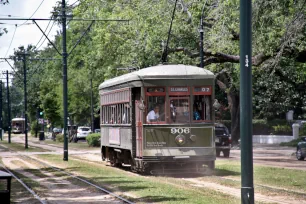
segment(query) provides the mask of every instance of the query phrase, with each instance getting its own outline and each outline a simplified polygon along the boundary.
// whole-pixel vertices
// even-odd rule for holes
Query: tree
[[[169,26],[175,0],[160,1],[152,0],[136,0],[132,1],[120,0],[113,1],[105,0],[84,0],[78,6],[73,8],[72,14],[81,18],[130,19],[129,23],[107,22],[96,22],[89,33],[80,43],[69,57],[68,66],[69,90],[69,113],[73,114],[76,123],[86,123],[89,119],[89,80],[92,75],[95,87],[104,80],[125,73],[115,68],[122,67],[133,67],[142,68],[155,65],[160,63],[162,54],[165,49]],[[305,33],[306,15],[305,2],[301,0],[290,1],[284,0],[254,0],[253,5],[253,56],[252,60],[253,74],[254,111],[255,117],[264,118],[280,117],[283,113],[290,109],[295,109],[301,113],[305,104],[305,65],[306,57]],[[205,39],[204,49],[205,53],[205,68],[213,71],[216,75],[216,83],[219,89],[226,97],[225,104],[228,103],[232,121],[232,135],[234,142],[238,142],[240,125],[239,108],[239,29],[239,0],[224,1],[208,0],[204,11]],[[206,1],[178,0],[168,51],[168,63],[179,63],[195,65],[199,65],[199,38],[198,28],[202,6]],[[51,106],[62,106],[60,77],[61,63],[47,62],[44,69],[40,75],[47,79],[40,81],[40,90],[51,91],[51,95],[45,94],[40,95],[40,103],[52,99]],[[71,49],[80,35],[88,27],[88,22],[71,21],[67,30],[68,48]],[[46,52],[51,56],[56,54],[50,47],[40,53],[42,56]],[[61,41],[60,32],[54,43],[59,46]],[[60,109],[50,107],[49,110],[54,113]],[[95,98],[98,99],[98,91],[95,91]],[[56,92],[50,90],[51,85]]]

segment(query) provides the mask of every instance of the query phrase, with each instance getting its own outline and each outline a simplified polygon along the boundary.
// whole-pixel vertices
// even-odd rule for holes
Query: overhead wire
[[[29,18],[29,19],[27,20],[19,26],[17,27],[19,27],[25,24],[27,21],[33,17],[40,7],[44,1],[44,0],[41,1],[41,2],[34,12]]]
[[[14,39],[17,28],[17,24],[15,27],[15,28],[11,41],[6,53],[4,57],[5,59],[9,51],[12,44],[13,40]]]
[[[44,32],[46,32],[52,20],[53,16],[54,15],[52,15],[50,20]],[[35,48],[36,50],[36,48],[44,36],[44,34],[42,34],[42,35],[38,42],[36,43]]]
[[[53,23],[48,33],[47,32],[47,37],[49,35],[56,21],[53,21]],[[42,42],[36,49],[37,50],[41,47],[47,38],[45,38]]]

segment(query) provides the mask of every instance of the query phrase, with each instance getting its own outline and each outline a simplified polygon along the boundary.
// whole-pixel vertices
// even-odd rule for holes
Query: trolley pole
[[[240,118],[241,146],[241,204],[254,204],[254,195],[253,172],[253,158],[252,125],[252,28],[251,30],[252,22],[251,18],[252,16],[252,0],[240,0],[240,67]]]
[[[64,156],[63,160],[66,161],[68,161],[68,140],[67,127],[68,111],[67,94],[68,90],[67,85],[67,59],[66,40],[66,13],[65,11],[66,7],[65,0],[62,0],[62,30],[63,28],[62,33],[62,45],[63,51],[62,49],[63,65],[63,99],[64,119]]]
[[[92,84],[92,75],[90,81],[91,96],[91,128],[93,133],[94,131],[94,117],[93,102],[93,92],[92,87],[93,89]]]
[[[24,109],[25,125],[25,149],[28,149],[28,131],[27,114],[27,84],[26,79],[27,81],[26,74],[27,71],[26,66],[26,54],[24,53],[22,54],[23,58],[23,63],[24,85]]]
[[[3,121],[2,113],[3,109],[2,96],[2,80],[0,80],[0,136],[2,141],[3,136],[2,134],[3,124],[2,119]]]
[[[8,116],[8,143],[11,143],[11,111],[10,100],[9,85],[9,80],[8,76],[9,76],[8,70],[6,71],[7,87],[7,102],[8,114],[7,112]]]
[[[204,28],[203,21],[204,9],[206,5],[206,2],[208,1],[206,1],[202,8],[200,23],[200,30],[199,28],[200,36],[200,67],[203,68],[204,68],[204,42],[203,44],[204,40]]]

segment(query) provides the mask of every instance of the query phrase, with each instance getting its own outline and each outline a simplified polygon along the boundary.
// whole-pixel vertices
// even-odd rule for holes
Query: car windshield
[[[89,128],[80,128],[81,131],[89,131]]]
[[[215,134],[219,136],[222,135],[227,135],[227,133],[225,129],[226,128],[222,128],[220,127],[215,129]]]

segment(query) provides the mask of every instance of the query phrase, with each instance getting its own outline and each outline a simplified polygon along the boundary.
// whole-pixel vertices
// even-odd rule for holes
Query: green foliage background
[[[73,124],[88,125],[90,120],[90,79],[93,79],[95,109],[96,116],[99,109],[98,86],[105,80],[126,73],[116,69],[123,67],[133,67],[142,68],[159,64],[165,45],[174,4],[174,0],[80,0],[79,4],[69,8],[75,18],[102,19],[126,19],[130,22],[95,22],[88,33],[68,58],[68,90],[69,114]],[[305,62],[298,60],[299,54],[306,49],[305,28],[305,19],[306,13],[305,2],[301,0],[253,0],[253,56],[264,56],[264,60],[259,63],[253,62],[253,92],[254,118],[267,119],[284,118],[287,110],[294,110],[297,117],[303,118],[306,100]],[[216,79],[228,83],[227,90],[217,89],[217,98],[226,106],[232,106],[227,94],[233,91],[239,96],[239,66],[238,61],[228,60],[210,63],[212,59],[220,59],[220,53],[230,56],[239,56],[239,0],[220,1],[214,0],[207,0],[204,12],[205,29],[204,34],[204,44],[206,64],[205,68],[210,70],[217,74],[226,72],[226,77]],[[34,121],[37,107],[42,108],[47,118],[51,121],[53,126],[62,126],[62,71],[61,60],[40,62],[28,61],[28,93],[30,121]],[[198,30],[202,7],[206,0],[185,0],[178,1],[169,46],[168,63],[199,65],[199,34]],[[67,46],[70,51],[90,23],[83,21],[70,21],[67,28]],[[52,58],[60,58],[51,45],[42,50],[37,50],[32,44],[16,48],[15,55],[26,50],[31,57]],[[14,104],[20,104],[20,95],[22,91],[22,64],[18,59],[15,63],[16,71],[12,89],[15,89],[16,98],[12,100]],[[57,47],[61,49],[61,30],[53,41]],[[15,109],[16,115],[22,115],[22,105]]]

